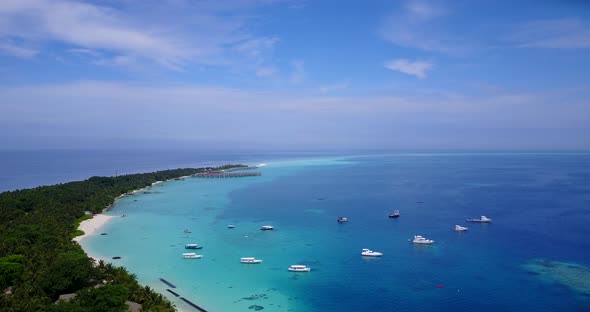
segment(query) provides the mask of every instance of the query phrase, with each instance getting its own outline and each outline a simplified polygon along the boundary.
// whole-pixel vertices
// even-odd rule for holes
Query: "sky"
[[[1,0],[0,5],[0,149],[232,147],[251,149],[341,149],[590,150],[590,2],[581,0],[543,1],[430,1],[408,0],[403,1],[203,0]]]

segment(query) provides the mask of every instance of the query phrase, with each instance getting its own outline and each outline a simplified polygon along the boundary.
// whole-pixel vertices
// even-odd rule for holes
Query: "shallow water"
[[[122,256],[117,262],[139,276],[140,281],[164,292],[183,310],[194,310],[165,291],[166,286],[157,279],[162,277],[176,285],[176,292],[210,311],[253,311],[254,305],[263,306],[265,311],[548,311],[578,311],[590,308],[588,297],[580,295],[562,283],[548,283],[546,278],[526,269],[525,264],[534,259],[557,260],[590,267],[590,246],[586,239],[590,233],[590,155],[580,154],[410,154],[270,163],[262,169],[263,177],[232,179],[189,179],[160,184],[150,189],[150,193],[125,197],[117,202],[109,214],[126,214],[127,218],[117,218],[102,229],[109,235],[90,237],[82,242],[87,251],[101,257]],[[467,224],[469,230],[463,234],[452,231],[454,224],[465,225],[464,218],[483,215],[493,218],[493,224]],[[201,243],[203,259],[192,260],[180,259],[186,243]],[[416,233],[435,240],[432,246],[414,246],[407,241]],[[367,259],[360,256],[361,248],[370,248],[384,253],[383,258]],[[309,273],[291,273],[286,270],[291,264],[306,264],[314,269]],[[239,258],[248,256],[264,259],[262,265],[239,264]],[[401,217],[397,219],[386,218],[393,209],[400,209]],[[277,230],[262,232],[258,227],[271,223]],[[342,225],[336,222],[337,216],[347,216],[351,222]],[[236,229],[228,229],[226,224],[236,224]]]

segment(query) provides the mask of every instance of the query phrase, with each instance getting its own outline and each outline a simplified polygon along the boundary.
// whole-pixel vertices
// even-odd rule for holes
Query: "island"
[[[5,311],[128,311],[175,311],[174,305],[160,293],[138,283],[135,276],[122,267],[100,261],[96,262],[88,256],[74,238],[85,234],[77,228],[81,222],[109,208],[117,198],[163,181],[176,180],[211,172],[234,171],[251,167],[240,165],[225,165],[219,167],[185,168],[111,177],[92,177],[86,180],[0,193],[0,291],[0,310]]]

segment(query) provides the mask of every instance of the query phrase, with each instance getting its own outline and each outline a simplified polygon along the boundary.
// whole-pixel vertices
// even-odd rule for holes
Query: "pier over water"
[[[204,178],[228,178],[247,177],[260,176],[263,174],[260,172],[254,172],[250,171],[242,172],[235,172],[215,171],[207,171],[209,172],[195,174],[193,177]]]

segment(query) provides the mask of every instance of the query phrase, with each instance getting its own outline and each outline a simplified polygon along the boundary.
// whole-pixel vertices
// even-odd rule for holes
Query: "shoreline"
[[[82,230],[84,234],[71,239],[77,242],[88,257],[92,258],[97,265],[101,260],[107,263],[112,263],[118,266],[125,267],[114,262],[109,258],[100,257],[85,246],[84,242],[88,237],[92,237],[100,234],[100,229],[113,220],[113,219],[122,217],[125,215],[108,215],[103,213],[110,211],[117,201],[127,196],[134,196],[148,191],[153,187],[169,182],[180,181],[194,177],[194,175],[187,175],[169,179],[156,181],[142,188],[131,190],[114,198],[112,203],[108,205],[98,214],[94,214],[92,218],[87,220],[82,221],[78,227],[78,230]],[[179,303],[178,298],[170,298],[164,288],[158,283],[144,282],[139,285],[149,286],[156,292],[167,298],[171,302],[175,304],[175,311],[182,312],[191,311],[191,308]],[[259,168],[268,165],[264,163],[262,163],[252,167],[255,168]]]
[[[82,221],[77,229],[84,232],[84,234],[79,236],[74,237],[72,240],[79,243],[86,238],[96,235],[100,228],[104,227],[109,221],[117,216],[106,215],[101,213],[102,214],[96,214],[90,219]],[[87,254],[89,253],[85,250],[84,250]]]

